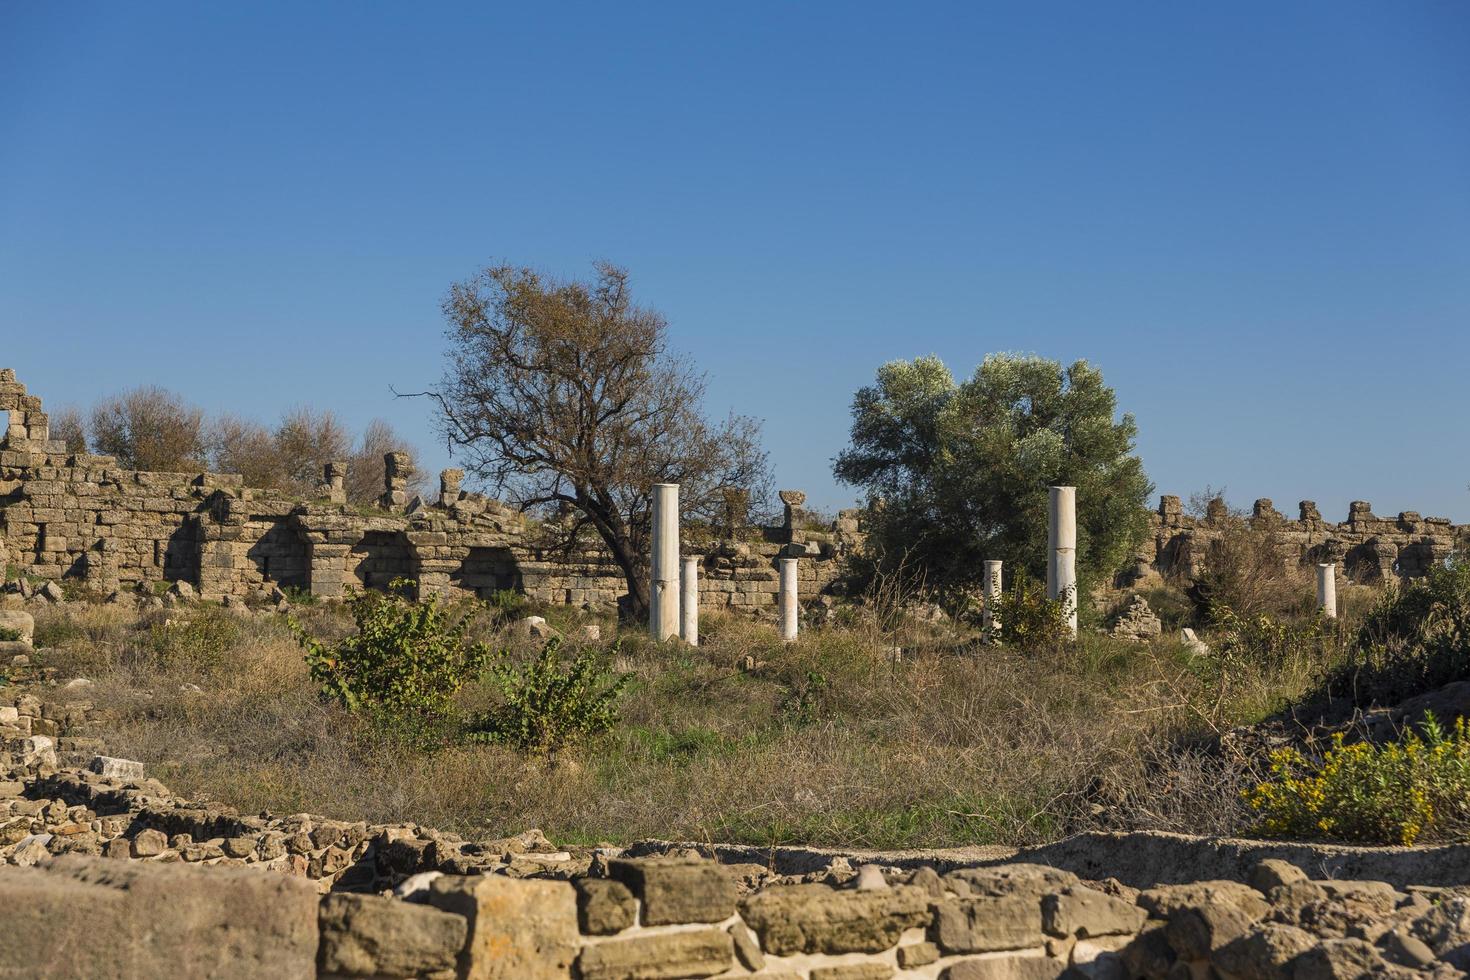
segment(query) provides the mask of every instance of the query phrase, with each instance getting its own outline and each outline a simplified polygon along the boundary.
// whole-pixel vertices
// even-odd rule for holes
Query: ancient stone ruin
[[[1323,519],[1314,501],[1300,501],[1295,521],[1276,511],[1270,499],[1262,498],[1254,502],[1252,514],[1243,520],[1247,527],[1271,533],[1285,562],[1304,566],[1337,563],[1349,579],[1372,584],[1403,577],[1418,577],[1456,550],[1470,546],[1470,525],[1455,525],[1448,518],[1426,517],[1408,510],[1388,519],[1374,515],[1370,502],[1353,501],[1346,522],[1334,524]],[[1191,579],[1199,573],[1211,542],[1239,523],[1218,499],[1210,503],[1204,518],[1185,514],[1178,496],[1162,495],[1158,509],[1150,515],[1151,534],[1138,558],[1137,575],[1152,570],[1163,576]]]
[[[611,608],[626,590],[621,572],[601,548],[591,544],[569,554],[539,533],[537,523],[497,500],[461,489],[462,471],[443,470],[436,499],[409,498],[408,456],[388,454],[384,491],[375,508],[354,507],[345,501],[346,462],[328,463],[316,500],[298,500],[274,490],[244,487],[239,476],[209,473],[170,473],[123,470],[112,457],[68,452],[64,443],[51,439],[42,403],[7,369],[0,371],[0,409],[11,416],[0,451],[0,558],[26,576],[77,583],[99,599],[119,591],[183,583],[205,600],[243,599],[276,586],[334,599],[350,588],[382,588],[395,579],[408,579],[421,594],[489,596],[498,590],[514,590],[548,603]],[[779,559],[800,557],[801,594],[814,597],[835,579],[842,556],[858,542],[857,512],[845,512],[825,530],[807,530],[798,507],[788,503],[784,523],[771,527],[746,524],[744,500],[730,501],[728,523],[699,555],[700,606],[758,612],[776,609]]]

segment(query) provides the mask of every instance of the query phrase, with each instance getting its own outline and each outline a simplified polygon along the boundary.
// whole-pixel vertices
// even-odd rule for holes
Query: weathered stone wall
[[[1300,501],[1295,520],[1277,511],[1269,499],[1257,499],[1245,525],[1272,534],[1284,562],[1298,564],[1339,563],[1348,577],[1371,584],[1399,577],[1420,577],[1433,565],[1444,560],[1452,551],[1470,546],[1470,525],[1455,525],[1448,518],[1424,517],[1415,512],[1402,512],[1391,518],[1375,516],[1368,501],[1352,502],[1346,522],[1334,523],[1324,520],[1314,501]],[[1185,514],[1178,496],[1166,495],[1150,516],[1151,534],[1138,558],[1140,572],[1152,570],[1165,577],[1194,578],[1200,570],[1211,542],[1240,524],[1240,519],[1228,513],[1223,501],[1212,501],[1204,518]]]
[[[338,598],[349,588],[382,588],[398,577],[414,581],[421,593],[485,595],[512,588],[540,601],[611,608],[626,590],[621,570],[600,547],[588,546],[571,553],[544,544],[537,525],[498,501],[460,489],[462,472],[445,470],[437,500],[406,499],[407,458],[390,453],[384,493],[377,508],[352,507],[344,500],[345,463],[329,463],[316,500],[295,500],[275,491],[244,487],[238,475],[125,471],[110,457],[68,452],[64,443],[51,439],[42,403],[8,369],[0,370],[0,411],[9,411],[10,423],[0,447],[0,544],[5,562],[26,576],[79,583],[99,598],[115,591],[184,582],[205,599],[242,599],[275,586],[301,589],[321,597]],[[701,548],[701,608],[762,612],[774,609],[778,587],[777,560],[800,556],[802,596],[813,597],[837,578],[841,557],[858,539],[855,515],[848,513],[821,532],[803,529],[799,493],[787,491],[786,521],[778,527],[734,527],[731,537]]]

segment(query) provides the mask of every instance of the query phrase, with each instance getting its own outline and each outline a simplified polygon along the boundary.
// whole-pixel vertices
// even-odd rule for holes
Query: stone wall
[[[124,470],[110,457],[68,452],[64,443],[52,439],[41,402],[8,369],[0,370],[0,411],[9,411],[9,424],[0,448],[0,558],[24,576],[75,583],[100,598],[117,591],[185,583],[206,600],[242,599],[280,586],[334,599],[350,588],[382,588],[396,578],[410,579],[422,593],[487,595],[512,588],[543,602],[611,608],[626,590],[621,571],[598,545],[570,552],[550,545],[540,526],[496,500],[461,490],[462,472],[445,470],[436,499],[407,498],[407,457],[396,453],[388,456],[384,494],[375,508],[352,507],[345,500],[346,463],[328,463],[317,498],[298,501],[276,491],[245,487],[238,476],[203,473],[167,473]],[[829,528],[808,530],[799,507],[803,495],[785,490],[786,518],[778,527],[731,525],[728,537],[701,548],[701,608],[774,612],[780,557],[800,557],[802,596],[813,597],[837,578],[841,558],[858,540],[855,512],[846,512]]]
[[[1416,512],[1401,512],[1394,517],[1377,517],[1367,501],[1352,502],[1346,521],[1337,524],[1324,520],[1314,501],[1300,501],[1295,520],[1277,511],[1270,499],[1258,499],[1243,525],[1272,533],[1284,562],[1297,564],[1338,563],[1349,578],[1366,583],[1378,583],[1397,577],[1419,577],[1454,551],[1470,546],[1470,525],[1455,525],[1447,518],[1423,517]],[[1151,534],[1139,556],[1136,575],[1153,571],[1167,578],[1194,579],[1200,569],[1211,542],[1243,521],[1228,512],[1223,500],[1210,501],[1205,517],[1185,515],[1179,497],[1166,494],[1150,517]]]

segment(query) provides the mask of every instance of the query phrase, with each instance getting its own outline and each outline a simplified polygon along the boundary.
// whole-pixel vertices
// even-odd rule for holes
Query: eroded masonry
[[[298,500],[274,490],[244,487],[240,477],[225,474],[147,472],[121,469],[113,457],[68,452],[65,443],[51,438],[42,402],[7,369],[0,370],[0,411],[9,412],[9,425],[0,446],[0,545],[5,563],[20,573],[52,580],[75,580],[97,596],[158,583],[187,582],[205,599],[244,598],[264,587],[296,588],[321,597],[339,597],[349,588],[380,588],[399,578],[414,581],[420,593],[488,595],[510,589],[550,603],[613,607],[625,588],[622,572],[602,549],[591,546],[572,552],[544,543],[535,523],[497,500],[461,489],[462,471],[444,470],[436,499],[408,495],[408,457],[389,453],[383,494],[375,507],[363,508],[346,503],[346,463],[328,463],[316,500]],[[857,541],[857,514],[846,511],[830,526],[808,530],[797,491],[782,491],[786,517],[778,527],[750,526],[733,500],[725,535],[700,549],[700,606],[754,610],[774,607],[778,590],[777,561],[783,557],[801,557],[801,593],[814,596],[835,579],[841,558]]]
[[[461,489],[462,471],[443,470],[437,497],[409,496],[408,457],[391,453],[386,459],[384,492],[374,508],[347,504],[345,462],[328,463],[316,499],[302,500],[268,489],[244,487],[240,477],[226,474],[149,472],[121,469],[112,457],[72,452],[51,436],[42,403],[8,369],[0,370],[0,410],[10,413],[0,452],[0,558],[17,572],[51,580],[76,580],[95,596],[172,581],[189,583],[203,599],[243,598],[273,586],[299,589],[322,598],[340,597],[350,588],[380,588],[399,578],[415,582],[420,593],[486,595],[512,589],[544,602],[612,608],[626,589],[620,568],[595,544],[569,552],[533,521],[495,499]],[[783,490],[784,519],[776,526],[751,525],[734,499],[718,536],[698,548],[700,607],[775,613],[781,558],[798,558],[799,594],[817,597],[838,579],[843,558],[860,544],[859,510],[842,511],[834,522],[817,524],[803,510],[804,494]],[[1343,524],[1326,522],[1311,501],[1302,501],[1295,521],[1260,499],[1248,523],[1275,533],[1285,561],[1340,563],[1348,575],[1367,582],[1420,574],[1458,547],[1470,545],[1470,526],[1408,512],[1383,519],[1357,501]],[[1214,540],[1233,524],[1220,501],[1203,517],[1187,516],[1177,497],[1164,496],[1152,520],[1152,535],[1138,556],[1137,574],[1193,576]]]

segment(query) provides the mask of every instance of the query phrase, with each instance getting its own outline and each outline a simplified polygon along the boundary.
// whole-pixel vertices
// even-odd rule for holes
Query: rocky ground
[[[662,844],[559,848],[536,831],[498,840],[470,840],[413,824],[369,825],[308,815],[242,814],[225,804],[179,799],[135,762],[111,757],[95,736],[85,683],[31,670],[20,654],[0,695],[0,861],[0,934],[29,937],[0,951],[0,976],[154,976],[164,956],[214,976],[499,976],[603,978],[747,976],[845,980],[921,977],[967,980],[1016,977],[1317,978],[1411,975],[1455,977],[1470,969],[1470,863],[1463,848],[1385,851],[1358,859],[1392,880],[1347,880],[1320,873],[1355,868],[1336,850],[1273,846],[1296,863],[1237,846],[1222,860],[1219,842],[1127,835],[1018,852],[850,854]],[[145,914],[151,935],[170,935],[171,895],[194,907],[189,926],[145,948],[132,941]],[[71,959],[48,960],[63,928],[82,928],[96,931],[64,942]],[[1213,880],[1186,880],[1191,865]]]

